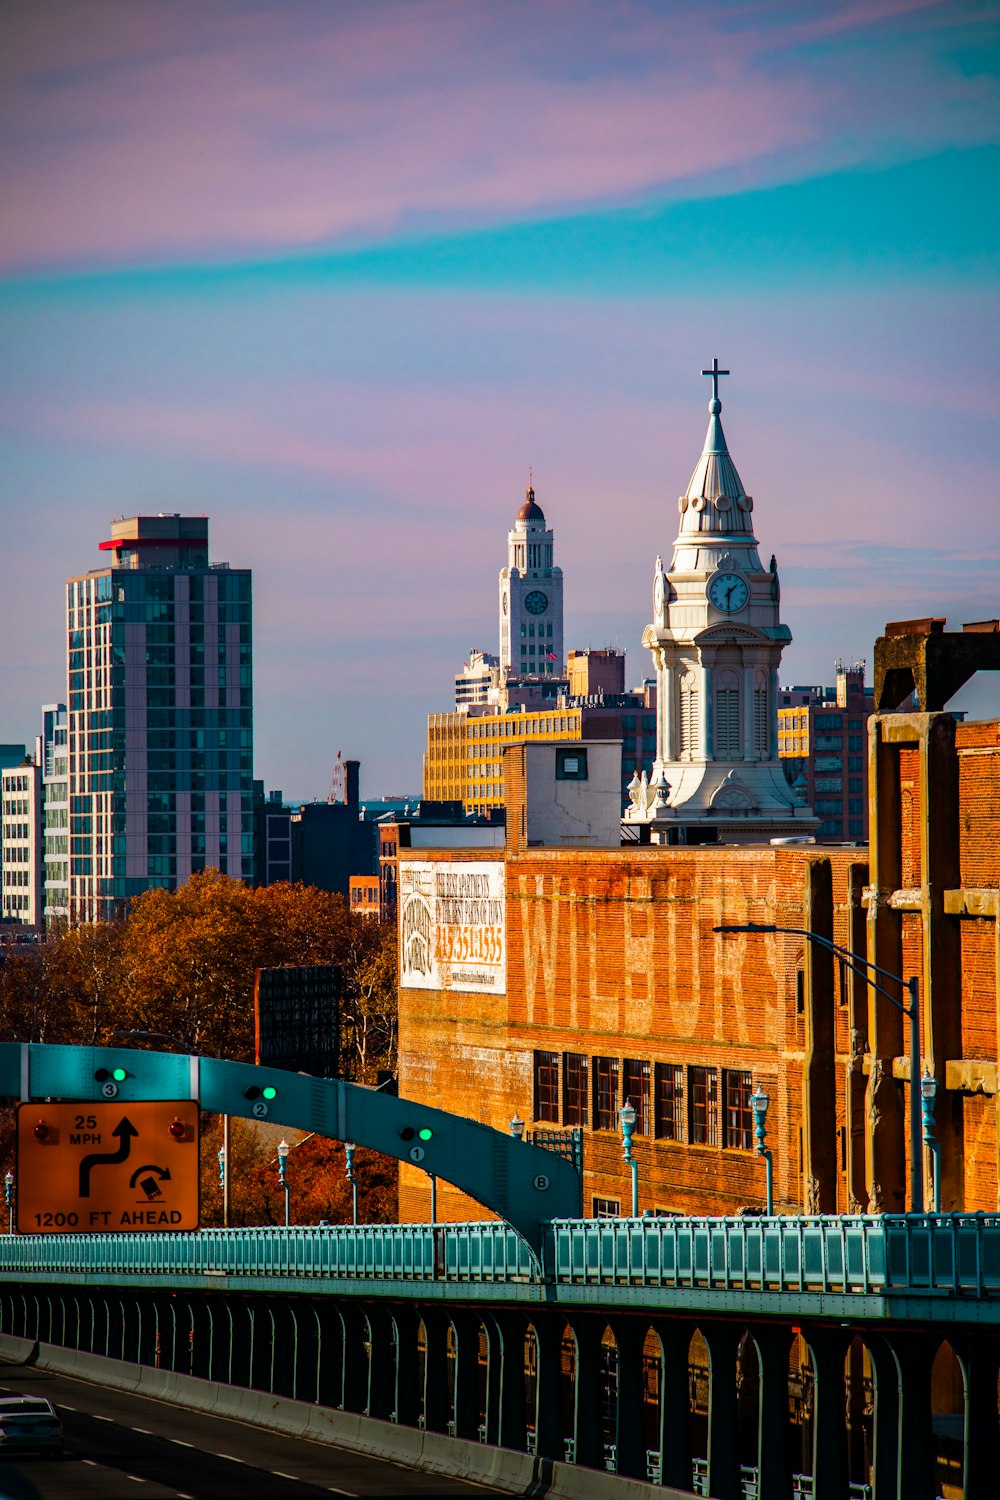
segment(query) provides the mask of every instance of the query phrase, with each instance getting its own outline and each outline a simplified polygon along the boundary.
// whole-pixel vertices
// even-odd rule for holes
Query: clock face
[[[728,573],[719,573],[712,581],[709,588],[709,600],[718,609],[724,612],[734,612],[742,609],[747,602],[749,595],[748,585],[745,579],[738,574]]]
[[[524,607],[531,614],[537,616],[545,613],[548,607],[548,600],[546,594],[539,590],[533,590],[524,597]]]
[[[506,616],[508,612],[508,602],[507,595],[503,593],[502,598],[502,613]]]

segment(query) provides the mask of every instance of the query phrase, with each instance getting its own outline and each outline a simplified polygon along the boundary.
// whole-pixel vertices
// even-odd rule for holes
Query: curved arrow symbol
[[[90,1173],[94,1166],[105,1164],[110,1165],[122,1163],[130,1156],[132,1139],[140,1133],[125,1116],[124,1117],[110,1134],[119,1138],[119,1146],[116,1152],[104,1154],[90,1154],[81,1160],[79,1168],[79,1197],[90,1197]]]
[[[142,1173],[147,1172],[156,1173],[161,1181],[171,1181],[171,1173],[169,1168],[162,1168],[153,1164],[149,1164],[137,1168],[130,1177],[129,1187],[134,1189],[139,1178]]]

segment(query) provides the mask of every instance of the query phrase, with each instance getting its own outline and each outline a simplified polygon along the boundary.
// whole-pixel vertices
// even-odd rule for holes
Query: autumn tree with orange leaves
[[[254,1051],[254,971],[284,965],[338,964],[343,974],[340,1077],[374,1085],[380,1071],[396,1071],[396,950],[394,929],[351,915],[340,896],[298,884],[251,888],[212,869],[195,875],[177,891],[149,890],[135,900],[124,921],[76,927],[33,945],[8,950],[0,967],[0,1039],[83,1045],[139,1045],[251,1062]],[[294,1146],[293,1217],[296,1223],[350,1218],[350,1186],[345,1177],[343,1145],[316,1137]],[[249,1122],[234,1121],[230,1144],[233,1180],[240,1183],[235,1222],[281,1223],[284,1209],[268,1139]],[[396,1164],[358,1148],[358,1179],[365,1222],[395,1217]],[[221,1123],[206,1116],[202,1156],[204,1221],[222,1222],[216,1156]],[[8,1157],[13,1117],[0,1123],[0,1156]]]
[[[343,973],[341,1076],[361,1082],[374,1082],[379,1070],[396,1071],[396,934],[389,928],[351,915],[341,897],[309,886],[282,884],[254,889],[211,869],[195,875],[175,892],[151,889],[134,900],[126,921],[79,927],[11,955],[0,969],[0,1039],[104,1045],[125,1040],[122,1033],[151,1033],[192,1053],[251,1061],[253,1053],[253,994],[256,969],[286,965],[339,964]]]

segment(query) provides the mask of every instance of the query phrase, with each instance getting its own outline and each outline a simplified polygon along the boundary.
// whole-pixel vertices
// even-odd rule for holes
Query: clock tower
[[[809,835],[817,823],[786,782],[777,751],[778,666],[791,632],[780,620],[777,564],[762,567],[752,520],[754,501],[746,492],[728,450],[720,418],[719,377],[728,374],[716,361],[706,373],[714,382],[706,441],[689,484],[679,501],[680,521],[669,570],[657,557],[653,583],[653,619],[641,638],[651,653],[657,681],[657,753],[650,778],[633,778],[625,823],[648,825],[650,841],[685,844],[762,842],[772,837]]]
[[[553,564],[553,531],[547,527],[544,513],[536,501],[534,489],[529,485],[524,502],[508,535],[508,560],[499,577],[500,668],[502,682],[509,676],[561,676],[564,668],[563,624],[563,582],[561,569]]]

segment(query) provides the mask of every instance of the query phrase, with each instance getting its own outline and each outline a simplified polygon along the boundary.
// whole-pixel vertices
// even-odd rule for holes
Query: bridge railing
[[[543,1279],[554,1284],[841,1293],[938,1293],[977,1296],[1000,1295],[1000,1215],[949,1215],[789,1217],[724,1219],[556,1220],[545,1228]],[[0,1235],[0,1277],[53,1280],[61,1276],[192,1277],[218,1275],[304,1279],[494,1283],[539,1282],[538,1268],[525,1241],[504,1223],[498,1222],[433,1225],[306,1226],[203,1230],[197,1233],[39,1236]]]
[[[58,1275],[113,1274],[184,1277],[214,1275],[387,1280],[504,1282],[538,1278],[527,1242],[503,1222],[440,1225],[300,1226],[202,1230],[198,1233],[0,1236],[0,1274],[35,1272],[50,1279]]]
[[[663,1218],[636,1220],[558,1221],[550,1226],[546,1262],[557,1282],[650,1285],[715,1289],[869,1293],[937,1291],[981,1295],[1000,1292],[1000,1215],[955,1215],[781,1217],[724,1219]]]

